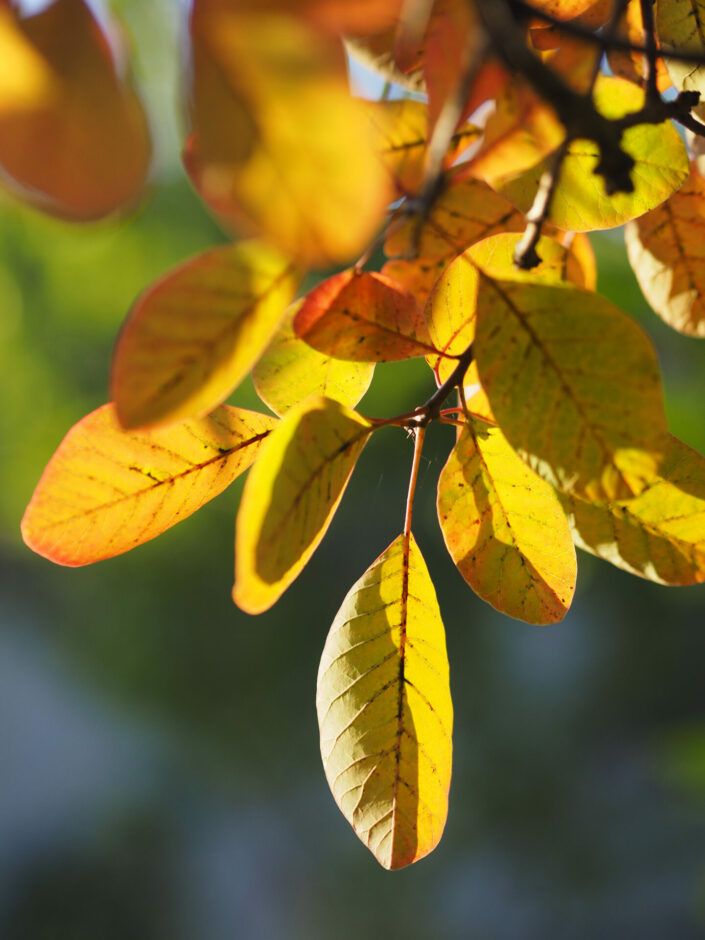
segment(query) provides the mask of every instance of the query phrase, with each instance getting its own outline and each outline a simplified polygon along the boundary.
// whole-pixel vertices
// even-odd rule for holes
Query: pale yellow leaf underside
[[[237,519],[234,600],[247,613],[259,613],[271,607],[302,570],[322,539],[338,506],[357,459],[371,431],[371,425],[357,413],[330,399],[313,397],[291,409],[271,436],[246,483]]]
[[[335,800],[361,840],[386,869],[401,868],[428,854],[437,845],[445,825],[451,772],[453,715],[444,631],[433,586],[422,556],[413,537],[399,536],[349,591],[327,637],[318,674],[317,703],[323,763]]]

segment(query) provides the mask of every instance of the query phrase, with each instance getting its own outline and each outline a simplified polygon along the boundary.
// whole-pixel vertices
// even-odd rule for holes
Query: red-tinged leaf
[[[383,275],[404,286],[416,299],[420,307],[424,306],[435,283],[444,270],[448,263],[446,257],[438,260],[429,260],[421,257],[415,260],[393,259],[386,262],[381,271]]]
[[[360,415],[329,399],[312,398],[290,409],[270,438],[247,481],[238,513],[236,533],[234,602],[248,613],[260,613],[272,606],[300,573],[323,538],[340,502],[355,464],[373,427]]]
[[[0,7],[0,168],[9,187],[24,199],[43,211],[72,220],[98,219],[134,201],[145,184],[151,155],[149,130],[141,104],[129,83],[119,76],[105,35],[84,0],[58,0],[39,13],[25,18],[9,7]]]
[[[429,338],[421,310],[412,294],[381,274],[350,269],[329,278],[308,294],[294,321],[294,328],[297,335],[316,349],[332,357],[345,360],[381,362],[405,359],[437,352]]]
[[[147,427],[205,414],[223,401],[242,380],[264,350],[294,294],[298,278],[287,259],[261,242],[247,242],[214,248],[182,264],[146,291],[138,300],[123,327],[115,349],[110,386],[123,427]]]
[[[204,418],[192,420],[154,431],[124,431],[119,426],[113,405],[105,405],[83,418],[67,434],[47,466],[22,519],[22,535],[29,548],[56,563],[69,566],[85,565],[123,553],[153,538],[199,509],[202,505],[220,493],[256,459],[261,444],[275,425],[277,419],[251,411],[223,406]]]
[[[287,14],[307,19],[317,27],[333,32],[362,36],[374,33],[392,27],[401,14],[404,0],[206,0],[205,4],[212,10],[231,11],[237,13],[259,14],[264,13]]]
[[[191,129],[183,159],[200,195],[223,218],[266,237],[306,267],[345,263],[361,254],[381,224],[393,187],[374,147],[373,131],[362,103],[351,98],[341,42],[310,27],[305,21],[286,16],[241,14],[203,0],[195,0],[191,22],[192,54],[190,109]]]
[[[446,545],[462,576],[479,595],[503,613],[531,623],[546,624],[561,621],[571,603],[577,574],[575,553],[569,525],[553,488],[529,469],[508,444],[500,429],[480,420],[470,419],[465,427],[439,478],[438,489],[438,515]]]

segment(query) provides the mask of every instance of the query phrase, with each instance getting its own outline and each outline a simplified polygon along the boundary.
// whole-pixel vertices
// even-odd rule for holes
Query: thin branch
[[[605,41],[597,32],[581,25],[575,21],[564,21],[542,10],[535,8],[525,0],[513,0],[513,6],[525,15],[529,15],[558,28],[570,36],[603,46]],[[663,45],[658,48],[658,58],[669,59],[695,65],[705,65],[705,54],[693,51],[679,50]],[[647,47],[618,36],[613,36],[606,47],[610,50],[629,52],[648,55]]]
[[[542,174],[537,192],[531,207],[526,215],[527,225],[525,230],[514,251],[514,262],[517,267],[523,270],[530,270],[538,266],[541,261],[536,249],[542,233],[543,226],[548,219],[553,198],[560,174],[560,169],[564,158],[567,152],[570,141],[566,138],[559,148],[552,154],[551,165]]]
[[[656,41],[653,0],[640,0],[641,13],[643,26],[646,39],[646,51],[645,55],[647,63],[646,88],[646,102],[652,102],[660,99],[657,80],[658,76],[658,59],[659,55]]]
[[[414,437],[414,453],[411,471],[406,505],[403,534],[406,546],[407,545],[411,534],[411,525],[414,500],[424,439],[426,431],[424,426],[418,426],[413,429]]]

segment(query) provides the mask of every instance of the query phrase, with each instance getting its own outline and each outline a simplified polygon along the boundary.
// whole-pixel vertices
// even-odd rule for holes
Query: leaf
[[[502,613],[532,623],[545,625],[563,619],[572,600],[577,572],[575,554],[569,525],[553,488],[529,469],[510,447],[500,429],[480,420],[469,419],[439,478],[438,491],[438,515],[446,546],[460,572],[476,593]]]
[[[527,272],[516,272],[511,280],[502,266],[494,272],[490,263],[484,261],[478,284],[474,349],[480,380],[498,422],[510,443],[532,468],[556,487],[594,498],[625,498],[636,494],[653,478],[661,456],[662,436],[666,427],[658,362],[650,339],[631,319],[600,296],[563,283],[542,283]]]
[[[634,186],[633,193],[606,194],[603,178],[594,173],[599,160],[599,149],[593,141],[576,140],[569,144],[567,154],[561,165],[559,180],[553,196],[549,218],[558,228],[580,232],[615,227],[656,207],[678,189],[688,175],[688,158],[682,139],[670,121],[657,125],[643,124],[626,129],[622,139],[623,150],[636,160],[631,175]],[[618,118],[641,108],[644,101],[644,90],[622,79],[601,76],[596,83],[595,100],[598,110],[608,118]],[[542,174],[552,156],[526,172],[496,181],[498,190],[522,211],[528,211],[533,201]]]
[[[586,278],[580,263],[571,250],[547,237],[542,237],[536,248],[542,260],[541,264],[530,272],[516,271],[512,257],[518,240],[518,235],[503,234],[489,237],[478,243],[469,251],[457,257],[445,270],[436,283],[427,301],[424,314],[431,341],[436,348],[446,354],[446,358],[430,355],[427,360],[437,376],[439,383],[448,378],[456,364],[451,357],[461,355],[474,340],[477,299],[479,284],[478,267],[491,266],[494,276],[534,283],[552,283],[569,279],[583,284]]]
[[[287,259],[264,244],[253,241],[217,247],[184,262],[147,290],[137,301],[124,325],[115,348],[110,385],[121,424],[128,428],[153,426],[209,412],[227,397],[245,376],[268,343],[282,315],[294,295],[298,278]]]
[[[393,259],[386,262],[382,268],[380,273],[403,286],[414,295],[420,307],[423,307],[434,284],[447,265],[447,258],[431,260],[420,258],[415,260]]]
[[[399,869],[427,855],[438,844],[446,821],[451,771],[453,716],[444,632],[433,584],[412,534],[407,541],[400,535],[355,584],[346,597],[328,634],[318,673],[317,704],[323,764],[335,801],[362,841],[385,869]]]
[[[629,259],[645,298],[660,317],[674,328],[692,336],[705,336],[705,217],[705,181],[693,166],[690,176],[681,189],[656,209],[629,223],[625,230],[625,238]]]
[[[381,224],[392,186],[374,148],[373,132],[364,105],[350,97],[341,43],[308,27],[304,21],[284,16],[239,14],[196,0],[190,25],[193,50],[190,134],[184,160],[199,193],[217,213],[270,239],[303,265],[324,266],[346,262],[362,253]]]
[[[626,78],[633,82],[640,83],[646,79],[648,72],[648,60],[646,56],[639,53],[622,51],[613,49],[608,52],[608,61],[612,72],[619,77]],[[644,47],[646,43],[646,38],[643,21],[640,0],[627,0],[626,9],[621,18],[619,32],[633,45]],[[662,59],[658,59],[656,65],[658,90],[662,92],[671,86],[672,82]]]
[[[237,519],[234,602],[248,613],[259,613],[271,607],[302,570],[325,534],[340,501],[358,457],[372,429],[364,418],[340,404],[326,398],[310,398],[290,410],[268,442],[247,481]]]
[[[256,459],[262,442],[277,422],[273,417],[224,405],[207,417],[188,421],[153,431],[125,431],[120,428],[113,405],[104,405],[81,420],[69,431],[48,464],[22,519],[23,539],[32,550],[58,564],[77,567],[118,555],[150,540],[188,516],[228,487]]]
[[[523,214],[519,212],[503,197],[492,190],[485,182],[472,178],[455,183],[451,181],[433,206],[427,219],[422,221],[403,212],[389,227],[385,245],[385,253],[388,257],[410,259],[417,255],[426,261],[444,258],[450,259],[463,251],[472,244],[492,234],[509,231],[521,232],[526,224]],[[415,238],[420,224],[419,237]]]
[[[294,320],[294,329],[297,335],[320,352],[342,360],[383,362],[400,360],[435,352],[428,335],[421,311],[413,295],[381,274],[357,270],[353,268],[339,273],[323,282],[308,294]]]
[[[578,546],[631,573],[659,583],[673,585],[690,585],[705,581],[705,458],[669,434],[665,447],[665,456],[657,478],[635,499],[611,502],[590,501],[571,494],[558,494],[565,509],[570,515],[575,539]]]
[[[337,33],[350,33],[356,35],[364,35],[391,27],[400,16],[404,0],[206,0],[211,8],[246,13],[285,13],[309,19],[317,27]]]
[[[413,193],[420,188],[423,178],[428,140],[427,128],[428,120],[428,109],[425,103],[410,99],[369,102],[368,111],[375,134],[376,148],[396,187],[402,194]],[[460,154],[478,139],[481,133],[480,129],[474,125],[465,123],[452,135],[446,159],[447,166],[458,158]]]
[[[151,156],[150,134],[143,109],[131,85],[119,75],[107,39],[84,0],[57,0],[38,14],[27,17],[6,6],[0,6],[0,164],[5,183],[26,201],[47,213],[72,220],[91,220],[101,218],[134,201],[145,184]]]
[[[692,52],[701,58],[705,53],[705,4],[700,0],[668,0],[668,2],[660,2],[655,5],[656,23],[659,42],[680,52]],[[705,67],[694,63],[682,62],[666,59],[666,67],[676,87],[680,90],[695,90],[705,95]]]
[[[374,363],[344,362],[321,354],[295,335],[293,328],[293,318],[303,301],[297,301],[286,315],[265,352],[254,367],[252,375],[257,393],[270,408],[281,416],[295,404],[314,394],[324,396],[351,407],[355,406],[368,389],[374,372]]]
[[[586,12],[589,8],[595,4],[595,0],[532,0],[532,5],[534,8],[563,21],[575,18]]]

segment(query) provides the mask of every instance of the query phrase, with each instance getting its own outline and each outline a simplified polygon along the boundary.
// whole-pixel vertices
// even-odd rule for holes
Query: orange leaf
[[[151,154],[149,131],[141,105],[131,86],[119,77],[107,39],[84,0],[58,0],[40,13],[26,18],[6,7],[0,8],[0,164],[9,186],[27,201],[46,212],[73,220],[98,219],[133,201],[145,183]]]
[[[259,413],[223,406],[207,417],[152,431],[133,432],[120,430],[113,405],[104,405],[78,422],[65,437],[46,468],[22,519],[22,535],[28,547],[54,562],[69,566],[85,565],[123,553],[151,539],[188,516],[221,492],[256,459],[260,445],[276,424],[276,419]]]
[[[395,23],[401,12],[404,0],[207,0],[209,8],[240,13],[269,13],[288,14],[308,19],[316,26],[337,33],[349,33],[355,35],[366,35],[389,28]]]
[[[242,380],[267,345],[295,291],[297,279],[287,259],[261,242],[250,241],[215,248],[188,260],[148,289],[137,301],[123,327],[114,352],[111,386],[121,424],[126,427],[147,427],[206,413],[223,401]]]
[[[656,313],[666,322],[680,332],[705,338],[705,181],[695,169],[691,168],[690,176],[681,188],[659,207],[629,223],[624,231],[629,259],[644,295]]]
[[[303,264],[323,266],[348,261],[362,252],[383,220],[384,210],[393,190],[374,147],[373,131],[362,103],[351,98],[341,43],[310,28],[305,22],[282,16],[235,14],[205,0],[195,0],[191,26],[193,54],[190,112],[192,130],[183,159],[201,196],[216,212],[248,229],[261,233]]]
[[[319,351],[336,358],[345,360],[382,362],[400,360],[437,352],[430,341],[420,308],[411,294],[382,274],[348,269],[328,279],[308,294],[294,321],[294,328],[297,335]]]

